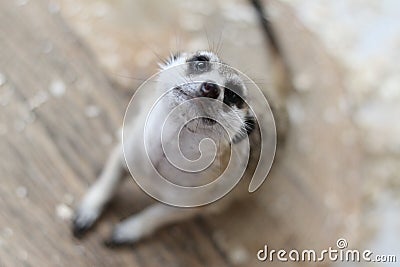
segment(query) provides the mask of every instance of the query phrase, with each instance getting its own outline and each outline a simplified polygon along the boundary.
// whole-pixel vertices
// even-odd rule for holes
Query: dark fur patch
[[[225,84],[225,89],[223,102],[230,107],[235,106],[240,109],[243,108],[244,104],[244,100],[239,96],[243,94],[243,90],[242,85],[237,83],[233,81],[227,81]]]

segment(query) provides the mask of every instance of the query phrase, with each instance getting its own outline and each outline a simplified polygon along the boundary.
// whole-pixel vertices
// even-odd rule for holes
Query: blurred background
[[[158,69],[157,63],[171,52],[216,49],[224,61],[250,76],[267,94],[280,95],[282,70],[262,32],[256,14],[248,0],[165,1],[147,0],[12,0],[0,2],[0,266],[264,266],[281,266],[286,263],[258,261],[255,253],[265,245],[272,249],[324,249],[335,247],[338,238],[345,238],[351,249],[370,249],[376,254],[396,255],[400,262],[400,160],[400,7],[400,2],[395,0],[317,0],[262,0],[271,19],[290,72],[293,88],[285,98],[275,97],[287,107],[290,125],[284,146],[269,177],[260,190],[221,214],[198,218],[163,229],[137,247],[109,250],[102,245],[112,226],[121,219],[142,209],[152,201],[129,180],[94,229],[82,240],[73,239],[70,230],[70,222],[74,208],[89,185],[95,180],[119,134],[125,109],[136,88]],[[333,266],[365,266],[365,263],[337,263]],[[368,266],[397,266],[393,264],[369,263]],[[313,266],[313,263],[301,262],[288,265]],[[329,262],[316,264],[330,266]]]

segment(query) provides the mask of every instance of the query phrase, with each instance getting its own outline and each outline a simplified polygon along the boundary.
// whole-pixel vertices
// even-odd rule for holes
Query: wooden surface
[[[132,180],[128,180],[99,223],[83,240],[75,240],[70,233],[70,212],[99,172],[113,143],[131,93],[112,82],[99,66],[97,59],[47,1],[30,1],[19,7],[16,1],[1,1],[0,6],[0,72],[6,79],[0,79],[0,239],[0,266],[216,266],[266,266],[255,259],[256,252],[266,244],[274,248],[326,248],[335,244],[336,239],[345,234],[347,238],[356,225],[357,196],[357,173],[358,149],[356,144],[342,143],[342,134],[351,130],[348,114],[338,113],[333,124],[321,116],[327,108],[335,107],[343,95],[338,68],[306,32],[293,21],[291,12],[281,13],[281,20],[293,26],[280,29],[295,74],[305,70],[318,74],[309,86],[316,90],[296,94],[291,100],[304,107],[303,122],[293,125],[281,167],[274,171],[260,191],[223,213],[203,219],[199,218],[163,229],[135,248],[126,248],[114,251],[105,248],[102,243],[116,222],[145,206],[152,201],[136,188]]]

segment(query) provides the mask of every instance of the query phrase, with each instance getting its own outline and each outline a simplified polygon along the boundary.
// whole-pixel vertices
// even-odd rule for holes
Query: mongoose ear
[[[242,125],[242,130],[233,137],[232,142],[234,144],[238,143],[244,139],[252,133],[255,128],[255,123],[256,123],[253,115],[249,113],[246,115],[243,126]]]

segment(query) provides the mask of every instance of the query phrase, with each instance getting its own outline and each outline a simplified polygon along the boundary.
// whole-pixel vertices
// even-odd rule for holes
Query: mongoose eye
[[[205,71],[207,68],[207,63],[203,61],[199,61],[201,62],[197,62],[195,65],[196,70],[199,71]]]
[[[209,62],[210,61],[209,57],[201,55],[197,55],[188,60],[187,62],[191,62],[190,69],[191,73],[198,74],[206,72],[210,70],[211,66]]]
[[[195,58],[196,63],[195,66],[196,70],[202,72],[207,70],[209,58],[205,56],[198,56],[196,57]]]

